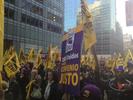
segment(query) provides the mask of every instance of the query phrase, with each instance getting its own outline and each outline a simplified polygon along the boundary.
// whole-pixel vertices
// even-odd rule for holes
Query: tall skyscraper
[[[127,33],[123,35],[124,44],[123,42],[124,46],[124,50],[126,53],[128,49],[129,49],[133,50],[133,42],[132,35]]]
[[[123,48],[123,39],[122,30],[119,24],[116,20],[116,1],[114,0],[98,0],[100,1],[95,1],[93,4],[89,5],[91,13],[92,13],[94,25],[96,34],[97,34],[97,39],[96,50],[97,54],[101,55],[104,54],[109,54],[109,55],[114,53],[115,52],[122,52]]]
[[[60,46],[62,33],[64,32],[64,0],[5,0],[5,31],[4,48],[6,49],[10,47],[12,44],[18,51],[20,47],[21,48],[24,48],[27,53],[30,48],[34,48],[36,51],[40,48],[43,48],[45,52],[46,52],[48,45],[51,44]]]
[[[133,0],[130,0],[126,1],[126,22],[127,26],[133,26]]]

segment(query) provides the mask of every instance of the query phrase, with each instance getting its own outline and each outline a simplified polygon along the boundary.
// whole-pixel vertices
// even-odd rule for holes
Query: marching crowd
[[[59,62],[57,62],[57,66],[58,65],[54,70],[49,69],[45,69],[44,65],[42,63],[39,68],[40,69],[33,68],[33,63],[29,62],[28,63],[21,65],[21,69],[14,75],[10,77],[10,79],[7,77],[6,72],[2,72],[3,80],[4,80],[2,84],[3,85],[4,95],[4,100],[65,100],[66,98],[62,90],[62,86],[59,83],[59,73],[57,68],[60,66]],[[84,91],[87,93],[86,89],[90,90],[90,91],[94,92],[94,93],[90,100],[100,100],[101,95],[100,90],[100,89],[93,84],[96,82],[93,82],[94,80],[93,72],[88,69],[88,73],[84,72],[85,71],[81,72],[81,87],[80,85],[82,95],[89,95],[87,94],[84,94]],[[76,97],[71,96],[70,99],[73,100],[81,100],[88,100],[84,97]],[[84,67],[83,70],[86,70]],[[91,83],[92,83],[92,84],[88,84]]]
[[[28,62],[28,63],[21,65],[21,69],[16,74],[11,76],[10,79],[7,76],[5,72],[2,72],[3,80],[4,80],[2,84],[3,85],[4,95],[4,100],[65,100],[66,98],[62,90],[62,86],[59,83],[59,73],[57,68],[59,67],[59,66],[54,69],[55,70],[47,69],[43,69],[45,68],[43,64],[40,65],[39,69],[33,68],[33,63]],[[94,92],[93,97],[92,95],[91,99],[87,99],[83,97],[74,97],[72,96],[69,98],[72,100],[81,100],[81,99],[84,100],[100,100],[101,95],[100,91],[101,90],[92,83],[96,83],[95,82],[93,82],[93,72],[90,71],[90,73],[83,72],[83,74],[81,74],[81,94],[87,96],[88,96],[88,94],[86,90],[87,89],[90,91]],[[60,65],[58,61],[56,65]],[[91,83],[93,84],[88,84]]]
[[[43,63],[46,63],[42,61],[37,68],[34,62],[30,62],[22,63],[20,65],[19,71],[18,69],[16,73],[10,75],[10,78],[7,72],[6,66],[4,63],[3,67],[3,71],[1,73],[2,78],[2,82],[0,82],[2,87],[0,90],[0,100],[68,100],[69,97],[69,100],[133,100],[133,65],[132,61],[128,61],[127,67],[121,66],[115,66],[112,72],[112,68],[107,66],[104,62],[100,63],[98,67],[99,67],[99,71],[98,72],[87,64],[81,64],[80,73],[80,95],[75,97],[74,95],[64,93],[63,89],[63,85],[60,84],[60,72],[61,62],[56,60],[53,69],[51,69],[47,68],[46,64]],[[99,78],[96,77],[100,76],[99,77]]]
[[[3,83],[4,85],[4,97],[5,99],[3,100],[61,100],[60,96],[61,94],[60,88],[58,82],[59,82],[58,77],[56,71],[50,70],[44,70],[44,66],[42,65],[39,66],[41,67],[37,70],[38,69],[32,69],[33,65],[34,67],[33,63],[28,63],[24,65],[21,65],[21,68],[19,72],[18,72],[9,79],[8,78],[5,73],[5,72],[2,73],[3,79],[7,82]]]
[[[132,61],[128,61],[127,67],[121,66],[115,66],[112,72],[112,68],[107,66],[106,66],[105,62],[99,65],[99,79],[97,80],[96,72],[91,68],[89,66],[85,66],[81,68],[81,73],[85,75],[81,75],[85,78],[81,78],[82,80],[80,82],[81,86],[81,97],[85,98],[87,99],[79,99],[82,100],[133,100],[133,63]],[[87,91],[88,89],[88,96],[84,95],[82,95],[82,93],[85,93],[86,95],[86,92],[84,88],[86,88]],[[93,93],[94,95],[92,99],[90,98]],[[91,88],[88,88],[89,87]],[[96,88],[93,88],[94,87]],[[92,90],[94,91],[91,91]],[[82,92],[83,91],[85,92]]]
[[[1,84],[3,85],[4,95],[4,100],[65,100],[66,98],[62,90],[62,86],[59,83],[59,75],[58,69],[54,69],[54,70],[49,69],[45,70],[44,68],[45,68],[43,64],[40,65],[39,69],[31,68],[34,66],[33,63],[28,63],[24,65],[21,65],[21,68],[19,72],[18,72],[9,79],[8,78],[5,72],[2,72],[3,80],[6,80]],[[132,67],[133,65],[129,63],[128,65],[129,71],[125,72],[124,68],[121,66],[115,69],[115,74],[112,73],[108,67],[102,66],[101,65],[100,72],[100,76],[99,83],[96,79],[95,71],[88,67],[89,66],[84,66],[81,68],[80,81],[80,89],[81,93],[80,97],[75,97],[71,96],[69,100],[103,100],[105,99],[105,95],[107,95],[106,100],[133,100],[133,84],[132,86],[133,78],[133,69]],[[56,64],[59,65],[61,64]],[[57,68],[60,66],[56,67]]]

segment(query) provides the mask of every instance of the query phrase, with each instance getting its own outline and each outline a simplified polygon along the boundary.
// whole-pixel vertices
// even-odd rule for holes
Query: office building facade
[[[127,33],[123,35],[123,40],[124,44],[123,42],[124,50],[125,53],[126,51],[127,53],[128,49],[133,50],[133,42],[132,35]]]
[[[20,48],[24,48],[25,52],[27,53],[30,48],[34,48],[36,52],[40,48],[44,49],[44,52],[46,52],[49,45],[51,44],[56,45],[60,47],[61,41],[61,37],[64,31],[64,0],[5,0],[5,31],[4,48],[7,49],[13,45],[18,51]]]
[[[123,48],[123,39],[122,30],[119,24],[116,20],[116,1],[114,0],[98,0],[93,3],[94,4],[89,5],[91,13],[92,13],[94,26],[97,37],[96,50],[97,54],[102,55],[111,55],[115,52],[122,52]]]
[[[132,14],[133,10],[133,0],[130,0],[126,1],[126,6],[125,4],[126,8],[126,22],[127,26],[133,26],[133,12]]]

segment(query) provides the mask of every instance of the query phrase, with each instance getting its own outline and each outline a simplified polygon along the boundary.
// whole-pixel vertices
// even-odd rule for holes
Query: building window
[[[31,25],[36,27],[43,28],[43,21],[32,17],[28,15],[24,14],[22,14],[21,18],[21,22]]]
[[[12,9],[5,7],[5,17],[10,19],[14,19],[14,15],[15,11]]]
[[[43,0],[35,0],[36,2],[43,3]]]
[[[34,6],[31,7],[31,12],[33,12],[34,13],[42,16],[43,14],[43,9],[39,7],[34,5]]]
[[[62,18],[56,15],[49,12],[48,13],[47,17],[50,21],[51,20],[58,23],[62,24]]]
[[[15,5],[15,0],[5,0],[5,1],[14,5]]]
[[[53,32],[60,34],[61,34],[61,28],[59,27],[48,23],[47,26],[47,30]]]
[[[4,40],[4,51],[8,50],[12,45],[13,47],[13,40],[5,39]]]
[[[38,27],[43,28],[43,22],[40,20],[39,19]]]
[[[35,14],[37,14],[43,16],[43,8],[39,7],[34,4],[30,3],[32,2],[27,2],[27,0],[23,0],[22,5],[21,3],[21,8],[22,8],[31,12]]]
[[[22,14],[21,18],[21,22],[26,23],[27,23],[27,21],[26,14]]]

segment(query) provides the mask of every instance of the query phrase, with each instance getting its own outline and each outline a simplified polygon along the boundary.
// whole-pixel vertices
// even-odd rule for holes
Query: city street
[[[0,100],[133,100],[133,0],[0,0]]]

